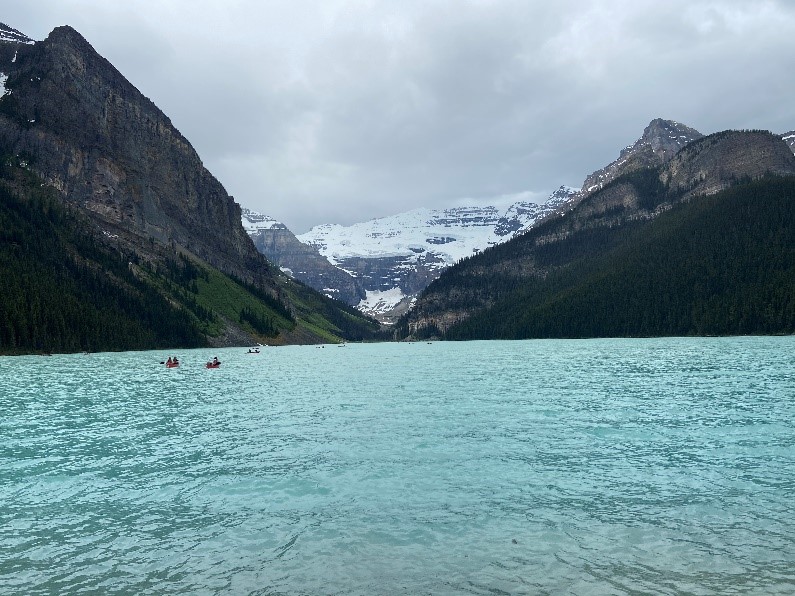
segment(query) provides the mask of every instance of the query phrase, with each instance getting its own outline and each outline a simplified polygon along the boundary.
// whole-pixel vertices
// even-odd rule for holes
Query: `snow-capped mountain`
[[[331,224],[318,225],[308,232],[298,236],[299,240],[314,247],[333,264],[342,268],[353,259],[404,257],[415,264],[426,260],[429,253],[439,257],[432,259],[432,267],[442,267],[472,254],[494,242],[494,229],[501,216],[495,207],[471,207],[442,210],[420,209],[346,226]]]
[[[348,273],[334,266],[313,247],[299,241],[291,231],[282,223],[262,214],[243,208],[241,210],[243,226],[249,234],[258,250],[290,276],[329,296],[354,306],[359,304],[366,296],[361,284]]]
[[[541,204],[526,202],[518,202],[512,205],[500,219],[495,228],[495,234],[499,237],[501,242],[509,239],[524,232],[537,222],[560,209],[568,202],[578,195],[580,189],[566,186],[562,186],[551,194],[545,203]]]
[[[285,225],[272,218],[245,208],[241,208],[242,216],[242,223],[244,228],[249,235],[253,235],[260,231],[267,231],[279,229],[287,229]]]
[[[19,31],[9,26],[4,23],[0,23],[0,42],[9,42],[27,44],[35,44],[34,40],[28,37]]]
[[[333,264],[349,273],[361,283],[367,296],[357,305],[361,310],[386,322],[393,320],[409,308],[418,294],[451,265],[492,245],[506,241],[527,229],[539,220],[560,209],[564,202],[577,193],[577,189],[562,186],[542,205],[524,202],[514,204],[502,215],[496,207],[470,207],[441,210],[419,209],[350,226],[321,225],[297,237],[301,241],[314,247]]]
[[[562,186],[542,205],[526,202],[516,203],[503,213],[494,206],[453,208],[444,210],[420,209],[346,226],[331,224],[317,226],[308,232],[296,237],[282,224],[266,216],[243,209],[243,224],[253,239],[258,249],[290,275],[331,296],[343,300],[384,321],[391,321],[408,308],[416,295],[451,265],[490,246],[510,239],[557,210],[579,190]]]
[[[7,53],[12,64],[16,62],[17,56],[17,45],[10,44],[33,44],[35,42],[17,30],[10,27],[0,22],[0,53]],[[10,94],[10,90],[6,88],[6,84],[10,70],[6,67],[0,67],[0,97]],[[7,45],[1,42],[11,42]],[[0,62],[4,61],[0,58]]]
[[[543,204],[524,202],[515,203],[503,214],[494,206],[453,208],[444,210],[420,209],[346,226],[327,224],[314,227],[308,232],[298,236],[299,240],[314,247],[333,264],[359,276],[363,273],[356,262],[363,259],[400,257],[407,263],[424,266],[431,270],[440,270],[487,247],[507,240],[523,232],[539,220],[556,211],[579,190],[562,186]],[[393,287],[394,277],[384,279],[379,289],[384,290]]]

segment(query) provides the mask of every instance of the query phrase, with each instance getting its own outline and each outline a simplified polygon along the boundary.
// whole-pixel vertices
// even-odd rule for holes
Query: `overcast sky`
[[[781,133],[795,129],[795,0],[323,0],[0,0],[0,20],[39,41],[58,25],[70,24],[166,113],[197,150],[204,163],[241,205],[274,216],[298,234],[319,223],[352,223],[420,207],[507,204],[519,199],[542,201],[561,184],[579,187],[588,174],[615,159],[621,148],[635,141],[652,118],[660,117],[680,121],[706,134],[730,128],[759,128]]]

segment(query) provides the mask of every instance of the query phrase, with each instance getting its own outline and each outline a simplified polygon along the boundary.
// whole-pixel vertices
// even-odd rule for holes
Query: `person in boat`
[[[172,358],[170,357],[169,356],[166,362],[166,366],[172,366],[173,362]]]
[[[217,356],[213,358],[212,364],[215,366],[219,365],[220,364],[218,360]]]
[[[175,355],[173,358],[173,363],[175,366],[179,364],[178,358]]]

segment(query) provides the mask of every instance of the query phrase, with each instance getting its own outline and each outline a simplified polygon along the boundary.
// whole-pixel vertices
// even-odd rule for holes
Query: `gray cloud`
[[[542,198],[561,184],[579,185],[587,174],[614,159],[622,147],[634,141],[653,117],[673,118],[708,133],[729,128],[766,128],[780,133],[795,128],[792,108],[795,7],[789,0],[670,0],[664,3],[641,0],[530,2],[523,0],[450,0],[386,2],[371,0],[291,0],[214,2],[173,0],[109,3],[98,0],[40,0],[33,6],[3,6],[3,21],[40,40],[56,25],[71,24],[170,117],[196,148],[205,163],[242,205],[276,216],[298,233],[319,222],[350,223],[414,208],[504,202],[517,195]]]

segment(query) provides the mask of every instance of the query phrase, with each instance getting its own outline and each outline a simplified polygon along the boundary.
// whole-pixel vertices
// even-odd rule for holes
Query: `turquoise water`
[[[795,338],[745,338],[432,343],[265,348],[258,356],[241,349],[182,351],[180,369],[160,367],[164,352],[0,358],[0,594],[791,594],[795,592]],[[216,353],[223,364],[219,370],[204,370],[203,363]]]

